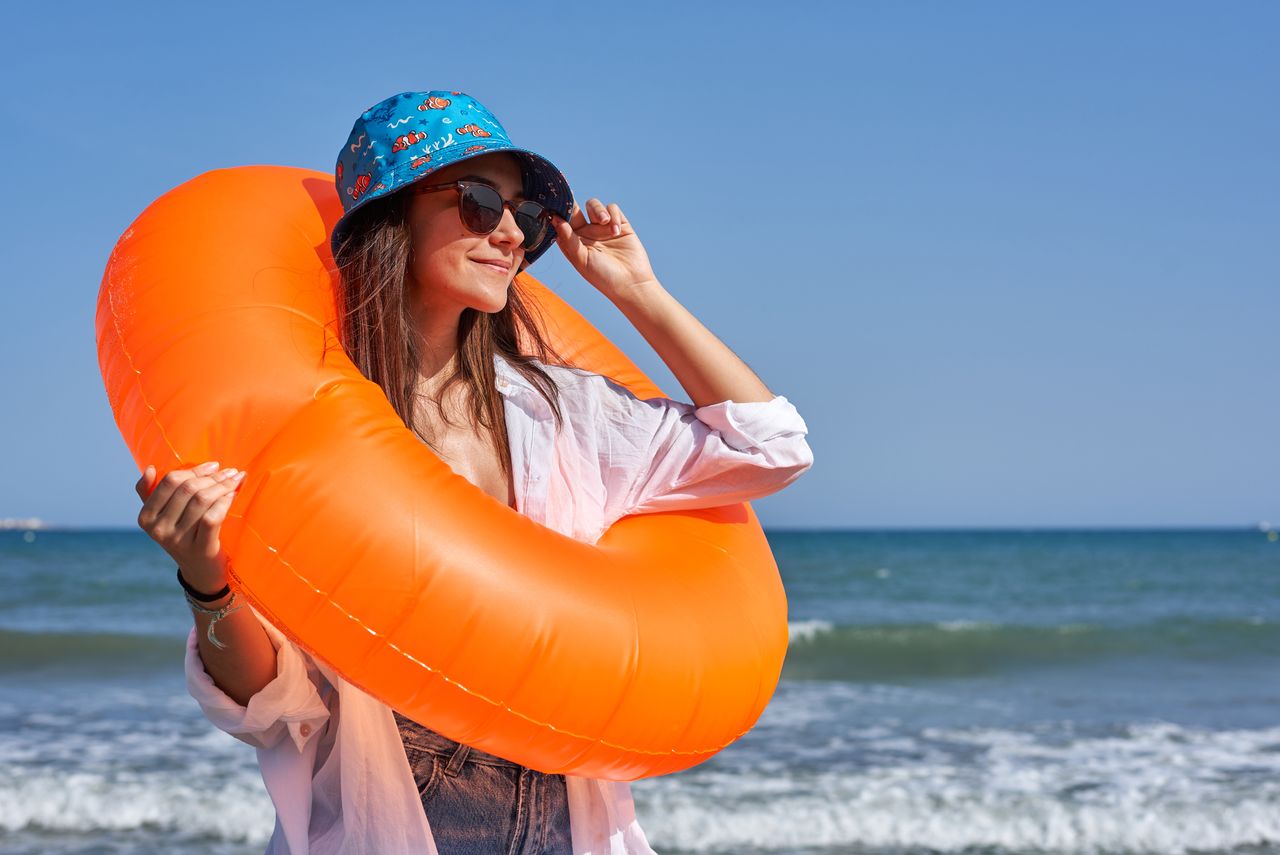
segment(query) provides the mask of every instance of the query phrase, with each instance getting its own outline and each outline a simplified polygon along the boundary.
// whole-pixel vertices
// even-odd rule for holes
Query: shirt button
[[[299,727],[299,732],[301,736],[306,737],[310,735],[312,729],[310,724],[304,723]]]

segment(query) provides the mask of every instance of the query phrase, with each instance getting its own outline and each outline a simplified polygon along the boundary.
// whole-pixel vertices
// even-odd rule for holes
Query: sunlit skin
[[[458,213],[458,192],[451,190],[416,194],[412,185],[401,192],[410,194],[406,216],[413,242],[408,281],[408,287],[419,331],[429,355],[422,371],[429,376],[437,372],[430,369],[446,364],[456,347],[456,333],[462,312],[469,307],[490,314],[505,308],[508,289],[526,254],[520,245],[523,236],[510,210],[505,210],[498,227],[489,235],[477,235],[464,228]],[[462,179],[483,181],[494,186],[506,200],[520,201],[521,171],[514,156],[498,152],[447,166],[429,175],[421,184],[438,185]]]

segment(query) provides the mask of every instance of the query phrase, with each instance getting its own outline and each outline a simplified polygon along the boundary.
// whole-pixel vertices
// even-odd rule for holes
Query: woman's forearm
[[[219,642],[226,645],[225,649],[216,648],[208,638],[208,626],[212,616],[193,611],[200,656],[206,670],[216,686],[241,705],[247,705],[249,700],[277,676],[277,655],[268,635],[257,618],[246,605],[217,620],[213,631]],[[215,610],[227,604],[228,598],[203,606]],[[236,604],[243,603],[242,596],[236,595]]]
[[[750,368],[655,279],[613,295],[611,299],[658,354],[676,377],[693,403],[698,407],[727,401],[743,403],[773,400],[773,394]]]

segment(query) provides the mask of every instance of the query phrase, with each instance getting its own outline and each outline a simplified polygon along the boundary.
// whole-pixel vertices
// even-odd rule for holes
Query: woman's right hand
[[[223,587],[227,580],[225,559],[220,550],[219,531],[238,488],[246,473],[233,468],[219,469],[216,460],[192,468],[172,470],[152,488],[157,469],[149,464],[135,486],[143,504],[137,524],[170,555],[180,568],[186,581],[197,590],[210,593]]]

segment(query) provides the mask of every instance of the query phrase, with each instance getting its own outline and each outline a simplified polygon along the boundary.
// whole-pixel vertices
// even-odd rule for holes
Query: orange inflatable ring
[[[618,521],[592,546],[524,518],[457,475],[405,426],[377,385],[361,375],[337,343],[329,231],[341,211],[330,175],[291,167],[253,166],[208,171],[151,203],[119,240],[104,273],[95,317],[99,362],[114,415],[140,470],[153,462],[161,473],[215,459],[249,472],[221,530],[235,588],[274,626],[363,691],[446,736],[540,770],[624,781],[683,770],[708,758],[751,729],[775,690],[787,646],[786,603],[776,565],[757,518],[745,503],[702,511],[637,515]],[[530,276],[521,273],[548,319],[549,338],[573,364],[614,377],[643,399],[662,394],[638,369],[575,311]]]

